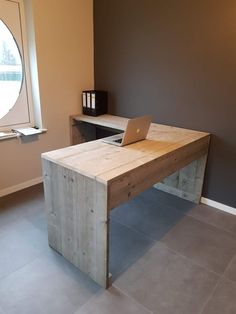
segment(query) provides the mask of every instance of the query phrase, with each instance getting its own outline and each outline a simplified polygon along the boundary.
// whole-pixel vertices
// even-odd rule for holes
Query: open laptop
[[[152,117],[148,115],[149,116],[144,116],[131,119],[129,119],[125,130],[124,133],[119,134],[104,138],[104,139],[101,140],[106,143],[118,146],[124,146],[135,142],[140,141],[146,138],[151,122]]]

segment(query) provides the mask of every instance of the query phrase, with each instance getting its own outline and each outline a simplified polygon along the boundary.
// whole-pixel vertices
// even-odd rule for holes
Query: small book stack
[[[107,92],[105,91],[92,90],[82,91],[82,104],[83,114],[94,116],[102,115],[107,113]]]

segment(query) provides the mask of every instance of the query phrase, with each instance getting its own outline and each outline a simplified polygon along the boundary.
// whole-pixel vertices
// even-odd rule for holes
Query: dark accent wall
[[[212,136],[204,187],[203,196],[236,208],[236,32],[236,1],[220,0],[94,0],[95,71],[95,88],[109,91],[109,111],[114,114],[130,117],[146,114],[152,114],[154,122],[210,132]]]

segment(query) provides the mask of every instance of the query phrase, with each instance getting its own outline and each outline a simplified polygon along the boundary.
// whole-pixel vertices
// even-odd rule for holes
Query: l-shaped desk
[[[146,140],[131,144],[124,147],[119,147],[107,144],[98,139],[94,141],[97,126],[114,131],[125,129],[128,119],[110,115],[95,117],[81,115],[71,117],[71,136],[72,144],[82,143],[42,154],[46,208],[47,212],[49,245],[61,254],[82,271],[88,274],[92,279],[103,287],[107,288],[111,282],[109,274],[109,213],[111,209],[132,198],[153,185],[158,188],[195,202],[200,200],[210,136],[206,133],[152,123]]]

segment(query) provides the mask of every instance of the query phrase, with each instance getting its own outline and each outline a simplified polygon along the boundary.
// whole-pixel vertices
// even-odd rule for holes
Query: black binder
[[[107,102],[108,96],[106,91],[90,90],[86,90],[82,92],[82,112],[87,115],[94,116],[102,115],[107,113]]]

